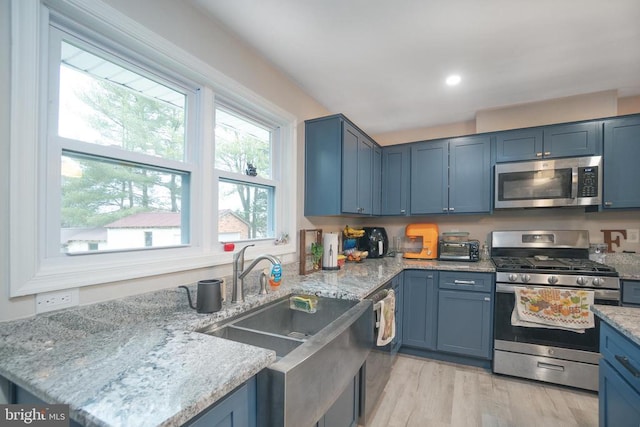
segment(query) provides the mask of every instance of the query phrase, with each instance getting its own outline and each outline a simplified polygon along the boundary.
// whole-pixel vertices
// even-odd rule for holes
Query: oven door
[[[555,356],[575,360],[577,354],[584,352],[599,353],[599,318],[595,316],[595,328],[588,329],[583,333],[579,333],[558,329],[512,326],[511,317],[515,304],[515,286],[509,284],[497,283],[496,288],[496,298],[494,332],[494,339],[501,344],[496,343],[496,347],[512,347],[521,344],[528,344],[530,349],[539,346],[546,348],[557,348]],[[620,295],[619,290],[595,290],[595,304],[608,305],[619,305]],[[562,349],[571,350],[578,350],[575,352],[566,351],[572,356],[563,356]],[[562,288],[568,290],[573,288]]]

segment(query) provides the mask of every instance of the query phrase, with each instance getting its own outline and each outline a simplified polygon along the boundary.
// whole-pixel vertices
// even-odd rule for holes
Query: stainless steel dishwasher
[[[373,346],[360,373],[360,416],[358,421],[359,425],[366,425],[371,419],[372,412],[376,405],[390,377],[391,370],[392,366],[395,361],[400,344],[399,334],[396,332],[395,338],[388,344],[381,347],[377,346],[374,338]],[[384,298],[387,294],[389,289],[393,289],[396,295],[396,299],[401,298],[401,278],[396,281],[389,281],[365,298],[371,300],[374,304]],[[378,328],[376,325],[377,316],[375,307],[372,326],[375,338],[378,334]],[[398,320],[398,305],[396,303],[395,317],[396,325],[399,325]]]

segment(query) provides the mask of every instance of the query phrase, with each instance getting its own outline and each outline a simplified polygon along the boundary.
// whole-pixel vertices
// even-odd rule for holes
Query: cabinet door
[[[544,129],[543,136],[543,157],[548,158],[563,157],[596,155],[600,152],[597,142],[599,138],[598,122],[583,123],[551,126]]]
[[[401,272],[392,279],[392,286],[395,292],[396,296],[395,318],[396,320],[396,336],[392,345],[398,348],[402,345],[403,336],[402,332],[403,326],[403,294],[404,278],[404,274],[405,273]]]
[[[491,146],[491,137],[486,135],[475,136],[452,139],[449,144],[449,200],[448,207],[449,213],[471,213],[490,212],[491,206],[491,162],[490,158]]]
[[[382,149],[377,144],[373,143],[373,148],[372,155],[373,153],[372,176],[372,215],[381,215],[382,180]]]
[[[362,138],[360,132],[348,123],[344,121],[342,147],[342,202],[341,209],[343,213],[359,213],[359,207],[358,194],[359,188],[358,181],[360,174],[358,167],[360,148]]]
[[[424,349],[435,349],[437,325],[437,271],[406,270],[404,274],[403,295],[403,302],[402,345]]]
[[[628,281],[624,280],[626,281],[622,281],[622,304],[626,306],[640,306],[640,281]]]
[[[359,386],[358,375],[354,379],[341,394],[317,425],[321,427],[356,427],[359,414]]]
[[[608,209],[625,208],[640,208],[640,168],[638,164],[640,157],[640,117],[608,120],[604,123],[603,194],[604,207]]]
[[[373,181],[373,151],[374,143],[360,132],[354,127],[345,121],[343,135],[342,178],[342,213],[366,214],[371,215],[373,203],[372,195]]]
[[[305,216],[337,215],[341,213],[342,169],[342,140],[343,132],[342,121],[338,116],[307,121],[305,125],[305,191],[304,210]]]
[[[408,206],[408,197],[410,182],[410,144],[405,144],[398,146],[389,146],[381,148],[383,157],[382,164],[382,215],[407,215],[409,211]]]
[[[448,212],[448,145],[447,141],[413,143],[411,147],[411,173],[410,196],[410,208],[411,214],[431,214]]]
[[[627,383],[612,366],[607,360],[601,359],[599,366],[599,426],[604,427],[637,427],[640,423],[640,394]]]
[[[256,416],[256,389],[255,378],[252,379],[230,394],[210,409],[205,412],[195,420],[186,424],[192,427],[255,427],[257,423]]]
[[[543,132],[542,128],[533,128],[527,129],[499,132],[496,136],[496,162],[505,162],[527,160],[534,160],[542,157],[543,149]]]
[[[490,359],[492,352],[492,303],[491,294],[474,292],[446,290],[439,290],[438,297],[438,319],[437,350],[447,352],[486,359]]]

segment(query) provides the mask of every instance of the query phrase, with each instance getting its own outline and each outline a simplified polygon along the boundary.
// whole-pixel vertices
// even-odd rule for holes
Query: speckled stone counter
[[[640,254],[617,254],[608,254],[605,263],[615,268],[622,280],[640,280]]]
[[[188,307],[184,290],[176,288],[40,315],[30,319],[0,323],[0,374],[45,402],[69,404],[71,417],[86,426],[171,426],[180,425],[199,413],[253,376],[276,359],[275,352],[202,334],[197,331],[292,293],[312,293],[323,296],[348,299],[362,299],[405,269],[427,269],[493,272],[494,268],[490,261],[474,263],[409,260],[388,257],[349,264],[339,271],[320,271],[299,277],[296,264],[284,266],[282,286],[265,296],[258,296],[257,272],[252,272],[246,279],[246,302],[239,304],[223,303],[222,311],[212,314],[199,314]]]
[[[619,307],[604,305],[595,305],[590,308],[595,314],[614,328],[634,342],[636,345],[640,346],[640,308],[624,307]]]

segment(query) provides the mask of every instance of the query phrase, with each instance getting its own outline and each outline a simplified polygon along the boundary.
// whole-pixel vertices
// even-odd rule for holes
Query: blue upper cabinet
[[[341,114],[305,121],[305,216],[323,216],[349,214],[371,215],[380,211],[381,187],[381,148]]]
[[[491,162],[490,158],[491,138],[488,134],[452,139],[449,144],[449,200],[448,209],[449,213],[469,213],[490,212],[491,206]]]
[[[448,141],[430,141],[411,144],[411,161],[410,208],[411,214],[434,214],[448,211]]]
[[[485,213],[491,210],[491,135],[476,135],[438,141],[413,143],[411,149],[411,179],[410,206],[411,214],[472,213]]]
[[[586,122],[571,124],[550,126],[544,128],[543,142],[544,146],[543,157],[548,158],[562,157],[585,156],[600,154],[601,152],[598,141],[601,141],[600,130],[601,122]]]
[[[611,209],[640,208],[640,169],[639,165],[640,157],[640,116],[606,120],[604,124],[603,187],[603,204],[605,209]]]
[[[372,215],[381,215],[382,189],[382,148],[373,143],[373,163],[372,176],[373,174],[372,183]]]
[[[600,145],[601,138],[599,127],[599,122],[584,122],[514,130],[496,133],[496,162],[505,162],[564,157],[585,156],[601,154]]]
[[[533,128],[500,132],[496,135],[496,162],[503,162],[529,160],[540,158],[536,155],[540,153],[542,157],[543,145],[543,132],[541,128]]]
[[[407,215],[409,211],[410,162],[410,144],[401,144],[403,145],[388,146],[382,147],[382,206],[381,211],[382,215]]]

